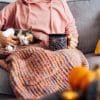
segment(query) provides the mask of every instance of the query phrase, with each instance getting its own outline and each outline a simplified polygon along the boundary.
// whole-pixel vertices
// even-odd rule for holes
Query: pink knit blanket
[[[36,100],[40,99],[44,96],[46,96],[56,91],[62,91],[66,89],[70,89],[70,85],[68,81],[68,73],[75,67],[82,65],[88,67],[88,63],[85,57],[79,50],[75,49],[64,49],[56,51],[45,50],[45,49],[38,47],[30,46],[19,50],[12,54],[8,57],[9,67],[10,78],[11,84],[16,95],[18,99],[25,100]]]

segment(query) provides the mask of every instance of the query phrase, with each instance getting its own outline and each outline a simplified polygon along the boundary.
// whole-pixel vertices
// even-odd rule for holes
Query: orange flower
[[[80,66],[75,68],[69,73],[69,81],[73,89],[79,89],[83,90],[87,87],[89,83],[95,79],[95,73],[94,72],[89,70],[85,67],[84,66]]]

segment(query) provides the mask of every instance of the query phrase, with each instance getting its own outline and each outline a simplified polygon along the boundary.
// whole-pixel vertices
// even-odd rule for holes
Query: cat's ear
[[[19,31],[19,29],[15,29],[15,35],[16,37]]]
[[[15,36],[17,36],[17,35],[22,33],[21,30],[22,29],[15,29]]]
[[[32,28],[31,26],[28,30],[28,32],[32,34]]]

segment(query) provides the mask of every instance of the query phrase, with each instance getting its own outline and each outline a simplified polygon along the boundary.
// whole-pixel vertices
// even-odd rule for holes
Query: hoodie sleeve
[[[10,3],[12,4],[8,4],[6,7],[2,8],[4,9],[0,11],[0,30],[5,29],[10,27],[14,27],[14,21],[15,17],[14,19],[15,13],[15,3]]]
[[[66,34],[70,35],[70,34],[77,38],[78,38],[78,34],[77,29],[75,24],[75,20],[71,12],[67,3],[66,4],[66,0],[62,0],[65,12],[66,16],[66,26],[65,30]]]

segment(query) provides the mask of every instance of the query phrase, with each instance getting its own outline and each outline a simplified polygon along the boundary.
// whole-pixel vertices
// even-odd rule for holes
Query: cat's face
[[[26,37],[30,43],[31,42],[33,41],[33,34],[27,32],[26,35]]]
[[[17,35],[18,39],[19,38],[21,46],[22,45],[27,45],[33,42],[33,35],[30,31],[26,31],[20,30]]]

